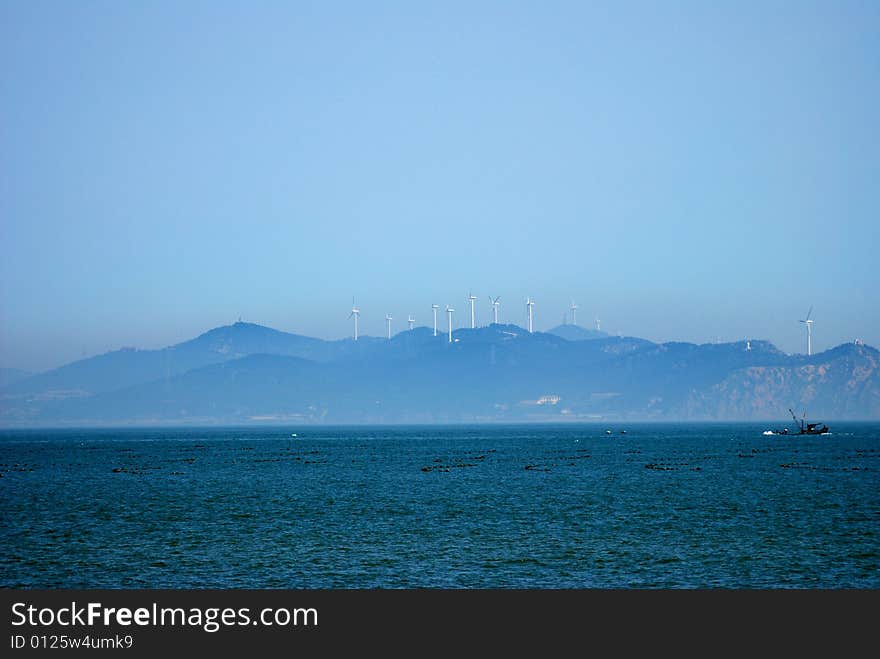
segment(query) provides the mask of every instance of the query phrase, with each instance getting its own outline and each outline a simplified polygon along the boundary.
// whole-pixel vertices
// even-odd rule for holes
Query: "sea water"
[[[880,580],[880,424],[833,423],[830,436],[764,436],[761,424],[679,424],[356,427],[210,428],[0,431],[0,587],[30,588],[879,588]]]

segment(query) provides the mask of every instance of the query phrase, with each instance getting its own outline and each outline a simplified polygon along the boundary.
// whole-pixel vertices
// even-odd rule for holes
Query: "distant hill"
[[[866,345],[845,344],[810,357],[801,356],[768,364],[736,369],[716,383],[688,395],[682,411],[691,417],[750,418],[769,418],[790,407],[801,412],[805,410],[812,419],[867,418],[880,419],[880,357],[877,350]]]
[[[788,406],[806,412],[811,419],[880,418],[880,356],[870,346],[847,344],[811,357],[786,355],[764,340],[723,344],[655,343],[631,336],[568,340],[553,333],[532,333],[512,324],[455,330],[451,344],[446,333],[435,337],[428,327],[401,332],[390,340],[370,338],[329,342],[242,323],[210,331],[190,341],[159,351],[118,351],[11,384],[0,392],[0,422],[4,425],[63,424],[311,422],[358,423],[632,419],[787,420]],[[74,390],[52,389],[62,382]]]
[[[609,336],[606,332],[581,327],[576,325],[568,324],[561,324],[547,331],[548,333],[553,334],[562,338],[570,341],[587,340],[591,340],[599,338],[605,338]]]
[[[125,348],[82,360],[39,374],[17,380],[3,390],[7,396],[38,395],[53,398],[80,397],[111,391],[136,384],[170,378],[196,368],[259,353],[294,356],[321,361],[328,361],[338,357],[359,354],[381,339],[363,337],[356,343],[352,340],[330,342],[280,331],[250,323],[239,322],[232,325],[215,328],[191,340],[159,350],[144,350]]]

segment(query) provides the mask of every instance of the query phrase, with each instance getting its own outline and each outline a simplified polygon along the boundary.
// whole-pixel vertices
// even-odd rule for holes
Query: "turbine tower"
[[[433,316],[433,334],[436,338],[438,330],[437,316],[439,305],[435,304],[432,304]]]
[[[572,323],[573,325],[577,325],[576,318],[576,310],[578,309],[578,305],[572,300],[571,306],[570,307],[572,318]]]
[[[811,331],[812,325],[814,321],[810,318],[812,310],[812,306],[811,306],[805,319],[798,321],[805,324],[807,329],[807,338],[808,356],[812,355],[811,354]]]
[[[452,315],[455,310],[447,305],[446,307],[446,311],[448,315],[448,341],[451,343],[453,339],[452,332]]]
[[[493,323],[498,325],[499,319],[498,321],[499,311],[499,304],[500,296],[498,296],[493,300],[490,295],[490,302],[492,306],[493,316]]]
[[[391,337],[391,326],[392,316],[388,313],[385,318],[387,325],[387,337],[390,341]]]
[[[526,302],[528,313],[528,332],[533,334],[533,313],[532,308],[536,303],[529,297]]]
[[[358,339],[358,319],[360,311],[356,306],[353,297],[353,306],[349,318],[354,318],[354,340],[357,341]]]
[[[408,317],[409,330],[412,330],[414,326],[415,319],[413,317],[411,313]]]
[[[476,325],[475,324],[475,310],[474,303],[477,298],[470,292],[467,298],[470,304],[471,318],[471,329],[475,329]]]
[[[596,331],[601,331],[601,322],[599,318],[596,318],[595,322],[596,324]]]

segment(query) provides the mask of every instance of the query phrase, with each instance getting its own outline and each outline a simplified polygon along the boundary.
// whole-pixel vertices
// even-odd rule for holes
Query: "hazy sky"
[[[537,329],[558,325],[572,298],[579,303],[578,322],[655,340],[711,341],[766,337],[788,352],[805,351],[805,334],[799,321],[813,304],[815,350],[859,338],[880,346],[880,228],[880,3],[876,2],[362,2],[54,2],[1,0],[0,13],[0,366],[41,369],[125,345],[162,347],[239,318],[307,335],[336,339],[350,333],[349,311],[353,294],[362,310],[361,333],[382,335],[386,312],[400,331],[409,312],[428,325],[432,303],[455,306],[457,325],[465,322],[468,291],[479,296],[478,321],[490,319],[488,295],[501,295],[503,320],[524,324],[526,295],[534,296]]]

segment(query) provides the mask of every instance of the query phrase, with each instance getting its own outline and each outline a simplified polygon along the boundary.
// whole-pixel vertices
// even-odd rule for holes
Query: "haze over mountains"
[[[31,372],[20,369],[12,368],[0,368],[0,388],[14,383],[33,375]]]
[[[805,410],[811,419],[880,419],[880,352],[863,344],[844,344],[814,356],[787,355],[765,341],[720,344],[656,343],[633,337],[616,337],[570,325],[532,334],[514,324],[455,330],[453,343],[423,327],[399,333],[390,340],[368,337],[328,342],[242,322],[213,329],[192,340],[160,350],[121,349],[35,375],[16,373],[0,389],[0,426],[183,423],[371,423],[602,420],[788,420],[788,407]]]

